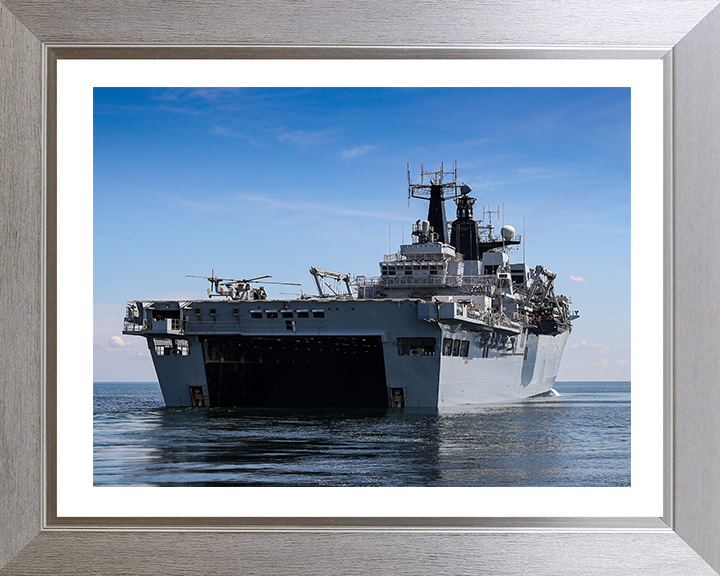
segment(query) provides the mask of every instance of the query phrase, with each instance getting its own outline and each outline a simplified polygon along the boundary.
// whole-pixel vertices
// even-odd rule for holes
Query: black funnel
[[[445,211],[443,192],[443,187],[436,184],[432,184],[430,190],[430,195],[428,215],[427,219],[438,236],[438,241],[444,243],[448,243],[447,234],[447,223]]]

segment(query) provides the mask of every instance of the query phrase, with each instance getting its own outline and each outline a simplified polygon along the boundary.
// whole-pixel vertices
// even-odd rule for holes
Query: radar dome
[[[514,237],[515,233],[515,229],[514,227],[509,225],[506,225],[502,227],[501,232],[502,237],[506,240],[510,240]]]

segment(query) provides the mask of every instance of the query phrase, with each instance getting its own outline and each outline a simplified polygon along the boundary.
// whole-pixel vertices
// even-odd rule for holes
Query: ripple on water
[[[94,485],[177,486],[630,486],[630,383],[556,383],[560,395],[530,400],[516,404],[479,408],[457,413],[320,410],[297,412],[285,410],[196,409],[165,409],[157,383],[97,383],[94,396]]]

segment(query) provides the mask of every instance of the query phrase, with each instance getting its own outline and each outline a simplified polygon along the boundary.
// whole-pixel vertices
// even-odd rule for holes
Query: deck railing
[[[149,326],[147,323],[143,323],[136,321],[132,321],[124,318],[123,331],[126,332],[140,332],[149,328]]]
[[[436,252],[430,252],[426,253],[409,253],[405,254],[401,253],[388,254],[384,255],[384,262],[394,262],[411,263],[415,261],[439,262],[447,260],[463,260],[463,256],[460,254],[453,256],[448,253]]]
[[[411,286],[421,286],[425,285],[436,286],[469,287],[486,286],[495,286],[497,279],[496,275],[474,276],[442,275],[432,276],[418,276],[404,275],[400,274],[395,276],[365,277],[355,277],[354,281],[356,286],[363,288],[368,287]]]

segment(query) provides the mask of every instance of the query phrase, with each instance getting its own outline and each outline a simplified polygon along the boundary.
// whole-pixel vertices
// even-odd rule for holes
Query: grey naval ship
[[[129,301],[122,334],[145,336],[167,407],[411,408],[460,409],[465,406],[514,401],[551,393],[577,311],[570,311],[570,298],[554,293],[555,273],[540,264],[531,269],[524,263],[512,263],[510,253],[522,242],[512,226],[503,226],[497,236],[491,219],[500,212],[483,209],[482,219],[476,221],[471,187],[457,181],[457,166],[446,172],[442,166],[439,172],[425,172],[421,166],[419,182],[413,183],[408,166],[408,196],[429,201],[428,216],[413,226],[411,244],[402,244],[396,254],[385,255],[377,277],[354,276],[311,267],[319,295],[269,300],[263,288],[252,285],[270,276],[243,280],[209,277],[208,298],[189,301]],[[456,205],[456,219],[448,224],[444,203],[451,199]]]

